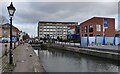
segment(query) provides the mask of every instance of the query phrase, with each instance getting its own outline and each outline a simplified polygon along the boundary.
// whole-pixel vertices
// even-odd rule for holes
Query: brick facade
[[[98,17],[94,17],[86,21],[81,23],[80,26],[80,36],[111,36],[109,37],[114,36],[115,36],[115,19],[113,18],[106,18]],[[104,19],[107,19],[108,28],[107,28],[104,30],[103,26],[104,28]]]
[[[0,29],[0,37],[10,37],[10,28],[9,24],[5,24],[1,26]],[[16,37],[18,36],[19,30],[19,29],[13,26],[12,29],[12,35]]]

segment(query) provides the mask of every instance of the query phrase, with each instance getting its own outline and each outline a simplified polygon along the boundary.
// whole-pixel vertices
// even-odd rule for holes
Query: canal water
[[[120,69],[120,67],[117,61],[112,61],[110,60],[97,57],[86,55],[78,53],[71,52],[67,51],[55,50],[56,49],[52,49],[48,50],[40,50],[39,52],[39,56],[38,54],[39,58],[40,56],[41,62],[43,66],[47,73],[48,72],[118,72]]]

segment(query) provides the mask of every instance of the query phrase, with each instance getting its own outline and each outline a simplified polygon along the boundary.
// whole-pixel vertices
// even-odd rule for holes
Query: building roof
[[[4,27],[9,28],[10,26],[10,24],[8,23],[4,24],[3,23],[0,27]],[[18,31],[20,30],[16,27],[12,25],[12,27],[18,30]]]
[[[56,23],[67,24],[78,24],[78,22],[58,22],[46,21],[39,21],[39,23]]]
[[[111,19],[116,19],[114,18],[103,17],[93,17],[91,18],[86,20],[80,23],[81,24],[93,19],[97,18],[102,19],[106,18]]]

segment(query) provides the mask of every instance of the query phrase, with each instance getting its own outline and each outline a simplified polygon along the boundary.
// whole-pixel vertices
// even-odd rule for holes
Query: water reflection
[[[71,52],[65,51],[63,51],[51,49],[52,50],[40,50],[40,56],[42,63],[44,67],[47,72],[118,72],[118,68],[120,67],[118,64],[118,62],[110,61],[112,60],[103,59],[96,57],[85,55]]]

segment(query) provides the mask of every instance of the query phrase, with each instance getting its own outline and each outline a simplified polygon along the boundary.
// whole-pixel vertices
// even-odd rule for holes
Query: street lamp
[[[74,48],[75,46],[75,33],[74,35]]]
[[[9,64],[13,64],[13,60],[12,47],[12,18],[16,9],[15,8],[12,3],[12,1],[10,5],[10,6],[7,7],[10,18],[10,49],[9,53],[10,51],[9,56]]]

